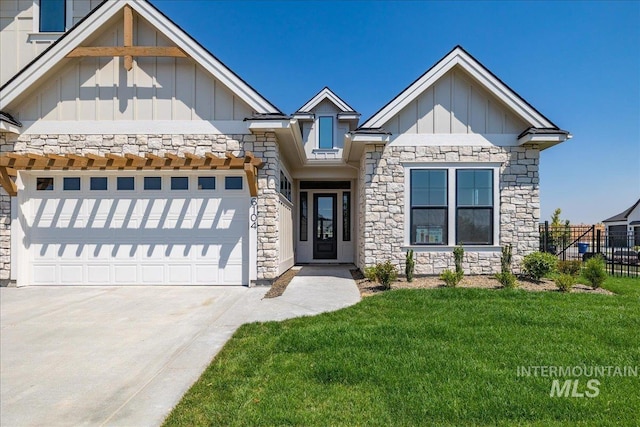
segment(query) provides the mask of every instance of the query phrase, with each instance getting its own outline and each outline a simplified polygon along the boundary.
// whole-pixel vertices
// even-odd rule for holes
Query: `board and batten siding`
[[[38,26],[39,17],[35,15],[37,9],[35,5],[39,0],[0,0],[0,49],[2,56],[0,63],[0,86],[5,83],[31,61],[60,37],[64,33],[40,33]],[[67,0],[68,12],[66,25],[69,29],[78,22],[92,10],[100,4],[103,0]]]
[[[302,121],[302,135],[304,147],[308,158],[312,159],[316,157],[313,151],[318,149],[317,132],[317,125],[319,117],[324,116],[329,116],[333,117],[334,123],[334,148],[339,150],[337,157],[341,156],[341,150],[343,146],[344,135],[349,131],[349,123],[343,120],[338,120],[337,115],[340,111],[331,101],[324,100],[309,112],[315,113],[315,121]]]
[[[253,109],[236,96],[226,87],[190,58],[152,57],[134,58],[134,68],[128,72],[124,69],[123,58],[85,58],[68,58],[66,65],[21,104],[10,107],[20,121],[27,122],[40,120],[77,121],[143,120],[241,120],[252,115]],[[134,27],[134,44],[148,46],[175,46],[169,40],[141,18],[136,17]],[[101,33],[85,46],[115,46],[123,44],[123,18]]]
[[[518,134],[528,126],[491,95],[462,70],[455,68],[446,74],[414,100],[382,127],[393,134],[465,134],[469,133],[480,134]]]

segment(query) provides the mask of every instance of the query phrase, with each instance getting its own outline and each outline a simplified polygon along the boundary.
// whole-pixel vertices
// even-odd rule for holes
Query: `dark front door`
[[[337,210],[336,202],[338,196],[335,194],[314,194],[314,228],[313,255],[314,259],[337,259],[337,254],[336,216]]]

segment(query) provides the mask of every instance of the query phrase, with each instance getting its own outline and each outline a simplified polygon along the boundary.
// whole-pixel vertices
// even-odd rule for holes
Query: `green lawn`
[[[621,294],[614,296],[469,289],[398,290],[367,298],[357,305],[343,310],[314,317],[242,326],[166,420],[166,426],[231,425],[523,425],[636,425],[640,419],[640,377],[600,377],[599,396],[591,398],[549,397],[553,378],[517,376],[517,366],[635,366],[640,365],[640,280],[609,278],[605,287]],[[579,386],[583,391],[588,378],[582,377]]]

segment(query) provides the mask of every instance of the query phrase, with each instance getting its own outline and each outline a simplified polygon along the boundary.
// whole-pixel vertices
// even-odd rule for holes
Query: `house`
[[[622,212],[603,221],[606,227],[606,232],[608,240],[608,245],[612,247],[627,247],[640,246],[640,198],[632,206]]]
[[[465,271],[475,274],[499,271],[501,245],[512,244],[515,261],[539,248],[539,152],[571,138],[458,45],[371,117],[361,122],[359,113],[329,88],[324,88],[291,115],[281,111],[146,0],[52,0],[47,2],[2,0],[0,119],[0,216],[0,279],[19,285],[245,285],[270,282],[296,263],[355,263],[360,269],[389,259],[401,267],[407,249],[415,249],[417,274],[435,274],[453,266],[452,248],[458,243],[466,246]]]

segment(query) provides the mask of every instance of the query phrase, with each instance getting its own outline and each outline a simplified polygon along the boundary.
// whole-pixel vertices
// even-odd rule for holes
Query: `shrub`
[[[455,269],[456,273],[463,275],[463,271],[462,264],[464,254],[464,250],[462,246],[456,246],[453,250]]]
[[[405,272],[408,283],[413,281],[415,264],[414,255],[414,251],[411,249],[407,251],[406,258]]]
[[[503,287],[508,289],[517,287],[517,280],[515,276],[511,271],[512,253],[512,247],[510,244],[502,247],[501,262],[501,272],[495,275],[495,277],[500,283]]]
[[[363,273],[366,279],[372,282],[376,282],[377,280],[376,275],[376,271],[377,271],[375,266],[371,266],[373,267],[365,267],[364,271]]]
[[[602,256],[599,254],[586,261],[582,274],[589,283],[593,288],[597,288],[601,286],[607,277],[605,262]]]
[[[375,281],[381,284],[383,288],[387,290],[391,288],[391,283],[396,280],[398,273],[396,267],[389,261],[382,263],[378,263],[376,266],[372,267],[365,268],[365,277],[371,281]]]
[[[559,290],[563,292],[567,292],[571,290],[571,289],[576,283],[576,277],[570,274],[558,274],[554,279],[554,281]]]
[[[538,281],[543,277],[553,272],[557,262],[556,256],[548,253],[538,252],[534,252],[524,257],[522,263],[525,274],[526,275],[536,281]]]
[[[463,272],[455,272],[447,269],[440,274],[440,279],[444,281],[447,287],[456,287],[463,278]]]
[[[512,289],[517,287],[518,283],[515,275],[508,271],[506,272],[502,272],[495,275],[495,277],[499,282],[505,289]]]
[[[557,265],[557,269],[559,273],[563,274],[567,274],[571,275],[575,277],[579,276],[581,270],[582,264],[580,260],[568,260],[564,261],[560,260]]]

